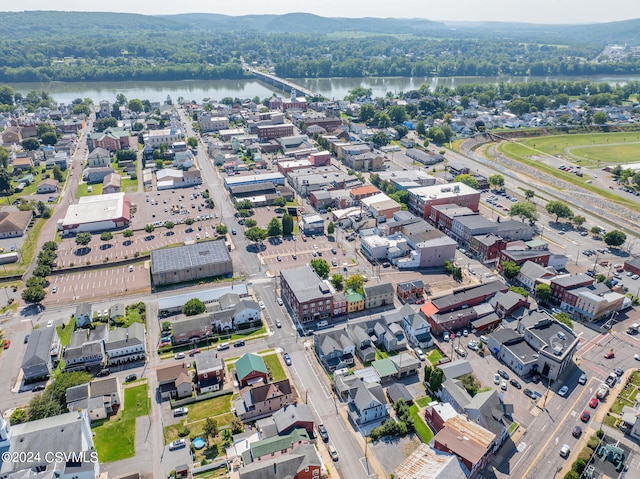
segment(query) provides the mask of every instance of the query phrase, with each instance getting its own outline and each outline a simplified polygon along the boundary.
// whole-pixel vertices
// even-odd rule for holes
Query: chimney
[[[125,342],[128,342],[129,334],[128,330],[125,334]]]

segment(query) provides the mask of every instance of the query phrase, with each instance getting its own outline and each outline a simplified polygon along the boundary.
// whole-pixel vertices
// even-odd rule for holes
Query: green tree
[[[223,224],[220,224],[216,226],[216,232],[220,235],[226,235],[228,231],[228,227],[227,226]]]
[[[249,200],[242,200],[235,203],[235,206],[237,210],[248,209],[252,209],[253,207],[253,203]]]
[[[383,132],[379,131],[372,135],[370,139],[378,148],[388,145],[390,141],[389,137]]]
[[[196,221],[192,218],[189,217],[185,219],[185,223],[187,226],[191,226]]]
[[[155,230],[155,226],[152,224],[146,224],[144,228],[144,231],[147,233],[153,233]]]
[[[51,146],[56,144],[58,140],[57,135],[53,132],[48,132],[43,134],[41,138],[42,144],[47,145],[51,145]]]
[[[603,240],[608,246],[617,247],[621,246],[626,241],[627,237],[625,233],[621,231],[617,230],[612,230],[604,235]]]
[[[534,222],[537,218],[537,210],[535,204],[528,202],[518,202],[511,205],[509,212],[510,216],[515,217],[515,216],[520,217],[523,222],[527,218],[530,222]]]
[[[187,316],[192,316],[204,313],[206,310],[206,306],[200,299],[196,298],[190,298],[184,305],[182,309],[182,313]]]
[[[24,301],[28,303],[37,304],[42,302],[46,296],[46,292],[43,287],[39,286],[32,286],[27,288],[22,291],[21,296]]]
[[[134,236],[134,234],[133,230],[129,229],[123,231],[123,235],[125,238],[129,238],[133,236]]]
[[[262,241],[267,237],[267,230],[261,228],[257,226],[253,227],[249,228],[245,231],[246,238],[255,243]]]
[[[602,236],[602,229],[598,226],[593,226],[590,230],[590,232],[593,236],[598,237]]]
[[[10,417],[10,423],[13,425],[21,424],[27,420],[27,413],[25,409],[21,408],[16,408],[13,412]]]
[[[478,187],[478,181],[470,175],[468,174],[461,174],[456,177],[454,181],[462,183],[472,188],[477,189]]]
[[[255,226],[257,226],[257,221],[254,219],[250,218],[245,220],[245,225],[247,228],[251,228]]]
[[[44,392],[37,394],[30,399],[28,410],[28,421],[32,421],[46,418],[56,416],[63,413],[64,411],[62,407],[53,397],[48,391],[44,391]]]
[[[42,278],[46,277],[50,275],[52,270],[50,265],[44,264],[39,264],[34,268],[33,273],[33,275],[37,277],[42,277]]]
[[[0,192],[6,195],[10,194],[13,190],[11,184],[11,176],[6,168],[0,168]],[[0,146],[0,156],[2,153],[2,149]]]
[[[509,291],[516,293],[526,298],[529,296],[529,292],[524,288],[519,286],[510,286],[509,289]]]
[[[426,128],[424,120],[419,120],[416,127],[416,133],[421,136],[425,136],[426,134]]]
[[[203,433],[208,444],[210,438],[214,438],[218,436],[219,433],[218,424],[216,420],[212,418],[207,418],[203,427]]]
[[[286,204],[286,200],[285,198],[280,196],[280,197],[275,198],[272,203],[274,207],[284,207]]]
[[[282,233],[284,237],[286,237],[291,236],[294,230],[294,225],[292,216],[291,216],[288,212],[283,214],[282,221]]]
[[[36,138],[29,138],[22,140],[21,144],[25,151],[34,151],[39,149],[40,147],[40,143],[38,139]]]
[[[441,127],[431,127],[428,132],[427,135],[430,140],[437,145],[441,145],[447,141],[447,137]]]
[[[128,107],[132,112],[139,113],[144,111],[144,107],[142,101],[138,99],[133,99],[128,102]]]
[[[520,98],[516,98],[507,104],[507,108],[515,115],[520,116],[530,111],[531,105],[526,101]]]
[[[364,282],[364,277],[359,274],[354,274],[346,279],[345,283],[346,289],[350,289],[362,294],[364,292],[363,288]]]
[[[558,222],[560,218],[564,218],[571,219],[574,215],[572,211],[567,204],[563,202],[558,200],[554,200],[547,203],[546,207],[546,211],[550,214],[555,215],[556,219],[556,222]]]
[[[524,194],[526,200],[529,200],[535,197],[535,193],[534,190],[528,189],[527,189],[523,191],[523,195]]]
[[[330,221],[328,225],[327,226],[327,234],[329,235],[333,235],[335,231],[335,227],[333,222]]]
[[[35,276],[31,276],[33,277],[28,278],[26,282],[26,286],[28,287],[37,286],[44,288],[45,287],[47,282],[45,278],[46,277]]]
[[[505,180],[503,176],[499,174],[493,174],[495,175],[491,175],[488,179],[489,183],[490,186],[495,187],[501,188],[505,185]]]
[[[81,233],[77,233],[75,237],[75,241],[76,245],[80,246],[84,246],[88,245],[91,241],[92,237],[91,233],[87,232],[79,232]]]
[[[101,233],[100,239],[104,242],[107,243],[112,240],[114,236],[112,232],[110,232],[106,231],[106,232]]]
[[[371,104],[362,104],[359,111],[359,120],[362,122],[366,123],[373,119],[376,113],[375,111],[375,107]]]
[[[310,265],[318,275],[323,279],[327,279],[330,271],[330,267],[327,261],[323,259],[315,258],[310,261]]]
[[[56,242],[54,241],[48,241],[43,244],[42,249],[45,251],[51,251],[55,252],[58,248],[58,246]]]
[[[549,285],[547,284],[541,283],[537,285],[536,284],[535,291],[536,296],[540,301],[544,302],[548,302],[551,297],[551,289]]]
[[[429,384],[431,391],[435,392],[439,390],[441,386],[445,379],[443,371],[439,368],[435,368],[430,375]]]
[[[190,148],[194,149],[197,148],[198,144],[198,141],[196,137],[190,137],[188,138],[187,139],[187,144]]]
[[[502,267],[503,273],[505,277],[506,278],[510,280],[515,278],[519,273],[520,272],[520,268],[517,264],[512,261],[507,261],[503,263],[502,262]]]
[[[277,218],[273,217],[270,221],[267,226],[267,236],[270,237],[278,237],[282,235],[282,227],[280,222]]]
[[[339,291],[343,289],[343,283],[344,279],[342,275],[338,274],[333,274],[331,277],[331,282],[335,289]]]
[[[605,112],[601,111],[597,111],[593,116],[593,123],[597,125],[604,125],[608,122],[608,118]]]
[[[174,222],[170,221],[166,221],[163,226],[169,230],[171,230],[176,226]]]
[[[575,226],[579,228],[586,222],[586,218],[585,217],[580,215],[577,215],[573,217],[572,221]]]

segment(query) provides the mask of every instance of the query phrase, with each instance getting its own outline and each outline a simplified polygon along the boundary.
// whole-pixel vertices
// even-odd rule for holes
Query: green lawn
[[[230,401],[231,397],[230,395],[225,395],[198,402],[188,405],[189,411],[187,417],[189,423],[202,420],[208,417],[214,416],[229,412],[231,405]]]
[[[278,354],[269,354],[262,357],[267,367],[271,372],[272,376],[272,381],[277,381],[285,379],[287,377],[281,362]]]
[[[415,402],[418,406],[422,408],[427,406],[427,405],[433,401],[433,400],[431,397],[427,396],[423,396],[423,397],[416,399]]]
[[[424,443],[428,444],[434,436],[433,432],[429,428],[422,418],[419,411],[420,411],[417,404],[413,404],[410,408],[410,415],[414,422],[414,425],[416,432]]]
[[[88,196],[94,196],[102,194],[102,185],[101,183],[89,185],[81,182],[78,186],[75,196],[77,198]],[[89,186],[93,189],[90,193],[88,190]]]
[[[102,422],[92,427],[94,434],[94,442],[101,462],[111,462],[135,456],[135,437],[136,417],[148,414],[150,409],[150,400],[148,396],[148,384],[144,383],[139,385],[126,388],[124,392],[124,407],[119,416]]]
[[[23,272],[32,262],[35,256],[35,249],[37,245],[37,240],[46,220],[42,219],[36,219],[32,226],[28,231],[22,247],[19,251],[21,253],[19,261],[15,263],[3,265],[3,268],[0,272],[0,278],[6,276],[12,276]]]
[[[427,357],[432,366],[434,366],[438,365],[440,360],[444,357],[441,352],[437,349],[432,349],[432,350],[428,352]]]
[[[510,426],[509,430],[509,434],[512,434],[518,427],[519,425],[520,424],[514,421]]]
[[[138,179],[124,178],[121,181],[121,191],[129,193],[138,191]]]
[[[64,329],[60,326],[56,327],[58,335],[60,339],[61,346],[65,346],[69,344],[72,334],[75,328],[75,319],[71,318],[68,324],[67,323]]]

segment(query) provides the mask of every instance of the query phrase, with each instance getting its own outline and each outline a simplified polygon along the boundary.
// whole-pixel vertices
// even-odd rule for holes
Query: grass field
[[[69,322],[64,329],[60,326],[56,327],[60,341],[61,346],[65,346],[69,344],[72,334],[75,328],[75,319],[71,318]]]
[[[439,350],[435,349],[433,349],[427,353],[427,358],[429,362],[430,362],[432,366],[435,366],[439,364],[440,359],[444,358],[443,357]]]
[[[270,354],[262,357],[267,367],[270,371],[272,375],[272,381],[277,381],[282,380],[286,378],[286,374],[284,370],[278,354]]]
[[[231,395],[223,395],[210,399],[193,403],[188,406],[189,410],[187,417],[189,423],[202,420],[212,416],[223,414],[230,411],[231,405]]]
[[[431,397],[427,396],[423,396],[423,397],[416,399],[415,402],[419,407],[426,407],[429,403],[433,401]]]
[[[78,187],[75,196],[77,198],[88,196],[94,196],[102,194],[102,185],[101,183],[89,185],[85,183],[78,184]],[[88,190],[89,186],[91,186],[92,190],[90,193]]]
[[[625,163],[638,161],[638,151],[640,147],[640,132],[617,132],[615,133],[602,133],[567,135],[558,135],[518,140],[517,143],[512,143],[504,149],[505,155],[510,152],[512,147],[516,147],[515,153],[519,155],[525,155],[529,157],[538,156],[542,153],[553,156],[558,155],[578,162],[583,166],[589,168],[609,164]]]
[[[417,404],[413,404],[410,408],[410,415],[414,422],[414,426],[417,433],[425,444],[428,444],[434,436],[433,432],[431,430],[424,421],[420,415],[420,411]]]
[[[94,443],[99,455],[100,462],[111,462],[135,456],[135,439],[136,417],[148,414],[150,409],[150,400],[148,396],[148,384],[144,383],[124,389],[124,407],[117,416],[103,421],[92,427],[94,434]]]

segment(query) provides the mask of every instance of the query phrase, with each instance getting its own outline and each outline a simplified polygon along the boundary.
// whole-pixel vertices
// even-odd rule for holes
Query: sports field
[[[557,157],[561,157],[569,161],[576,162],[587,168],[597,168],[609,164],[640,163],[640,132],[629,132],[617,133],[601,133],[551,136],[518,140],[503,146],[502,150],[507,156],[522,157],[538,157],[545,154]]]

